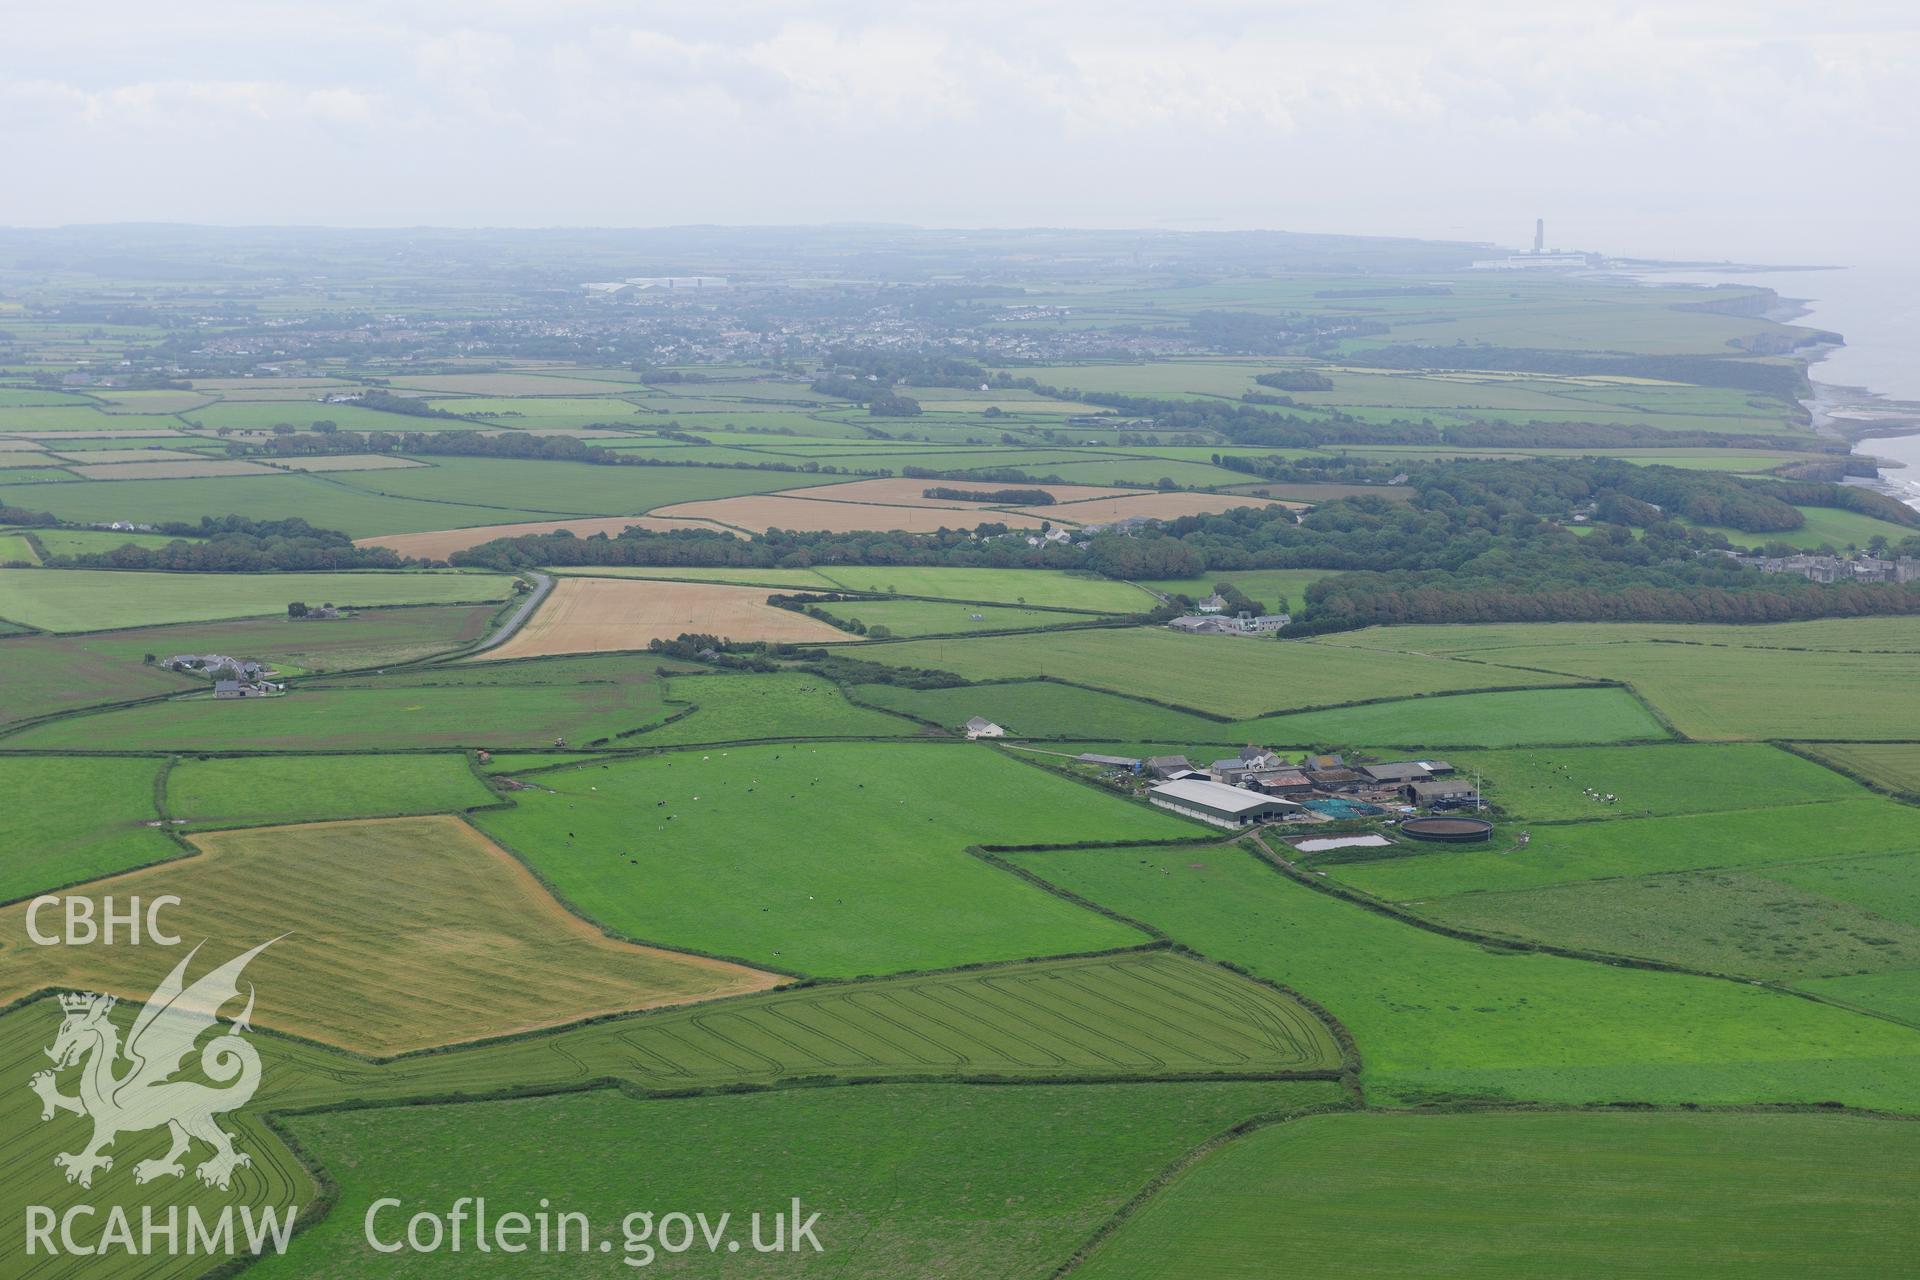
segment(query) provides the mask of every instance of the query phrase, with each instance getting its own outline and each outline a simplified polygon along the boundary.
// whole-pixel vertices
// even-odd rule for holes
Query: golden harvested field
[[[267,465],[293,470],[314,472],[333,471],[356,471],[418,467],[426,464],[411,459],[382,454],[347,454],[335,455],[273,458],[267,461]]]
[[[984,494],[1012,488],[1047,491],[1060,503],[1124,496],[1141,491],[1105,487],[1074,485],[1008,484],[974,481],[913,478],[880,478],[785,492],[773,496],[803,497],[812,500],[929,507],[973,510],[978,508],[965,501],[950,499],[930,499],[921,495],[929,488],[972,490]]]
[[[681,529],[706,529],[718,532],[734,532],[707,521],[634,516],[624,516],[527,522],[370,537],[356,540],[356,546],[386,546],[402,556],[444,559],[456,551],[496,539],[548,533],[564,528],[582,539],[602,532],[614,538],[629,526],[659,532]]]
[[[782,495],[757,495],[691,502],[655,509],[656,516],[706,519],[756,533],[769,528],[835,532],[874,531],[933,532],[941,528],[971,528],[986,520],[1018,528],[1039,526],[1041,519],[1025,514],[988,509],[897,505],[890,506],[838,501],[822,501]]]
[[[229,459],[204,459],[191,461],[133,462],[92,465],[75,465],[68,468],[72,473],[91,480],[122,480],[274,475],[274,470],[248,461]]]
[[[153,946],[36,947],[25,935],[25,903],[0,912],[0,1001],[50,986],[101,990],[142,1001],[193,943],[208,939],[194,973],[270,938],[286,934],[251,964],[245,979],[258,987],[257,1023],[362,1053],[384,1055],[529,1031],[603,1014],[682,1004],[770,988],[782,978],[731,963],[612,940],[562,907],[521,863],[456,817],[435,816],[306,824],[204,833],[190,837],[202,854],[95,882],[83,893],[96,901],[175,894],[183,901],[164,910],[160,922],[187,944],[172,952]]]
[[[1014,509],[1065,524],[1105,523],[1133,517],[1172,519],[1183,516],[1215,513],[1238,507],[1299,506],[1304,504],[1277,503],[1273,500],[1243,495],[1187,492],[1143,493],[1135,496],[1069,503],[1048,507],[1018,508]]]
[[[205,456],[195,453],[158,448],[140,449],[110,449],[77,451],[72,453],[55,455],[67,461],[91,466],[109,464],[173,461],[206,461]]]
[[[768,588],[648,580],[569,577],[557,580],[552,592],[520,630],[504,643],[477,656],[482,660],[644,649],[652,639],[670,640],[683,633],[706,633],[737,641],[765,640],[791,642],[849,641],[857,638],[818,619],[765,604]]]

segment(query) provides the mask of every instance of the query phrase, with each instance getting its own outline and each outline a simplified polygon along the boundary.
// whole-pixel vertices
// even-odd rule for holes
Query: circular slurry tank
[[[1436,817],[1411,818],[1399,826],[1406,836],[1421,840],[1456,843],[1482,842],[1490,839],[1493,824],[1480,819],[1464,817]]]

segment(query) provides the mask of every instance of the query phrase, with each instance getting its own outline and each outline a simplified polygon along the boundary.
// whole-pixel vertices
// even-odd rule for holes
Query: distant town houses
[[[1781,557],[1736,554],[1731,557],[1737,562],[1767,574],[1794,574],[1818,583],[1869,582],[1905,583],[1920,580],[1920,558],[1885,559],[1866,554],[1850,558],[1817,554],[1798,554]]]

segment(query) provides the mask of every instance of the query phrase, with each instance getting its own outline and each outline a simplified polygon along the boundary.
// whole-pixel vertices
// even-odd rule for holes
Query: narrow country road
[[[553,579],[550,575],[529,569],[528,575],[535,580],[535,587],[508,618],[489,636],[478,644],[472,652],[479,653],[497,646],[512,636],[549,594],[554,584]]]

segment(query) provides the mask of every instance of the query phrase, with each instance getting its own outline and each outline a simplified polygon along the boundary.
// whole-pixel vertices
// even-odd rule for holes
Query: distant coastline
[[[1854,382],[1863,374],[1902,372],[1889,363],[1906,350],[1920,350],[1920,295],[1912,294],[1885,273],[1869,272],[1851,278],[1838,269],[1776,269],[1731,267],[1718,269],[1646,270],[1633,272],[1634,280],[1649,285],[1736,283],[1769,289],[1776,297],[1765,318],[1788,325],[1812,318],[1812,326],[1835,334],[1835,340],[1805,347],[1792,354],[1805,363],[1812,395],[1803,401],[1816,432],[1847,442],[1854,452],[1883,462],[1883,476],[1870,485],[1920,509],[1920,402]],[[1854,354],[1848,381],[1822,379],[1823,367],[1840,354]],[[1903,391],[1920,384],[1919,363],[1900,381]],[[1850,337],[1872,348],[1870,352],[1854,351]],[[1822,282],[1836,287],[1828,290],[1813,288]]]

